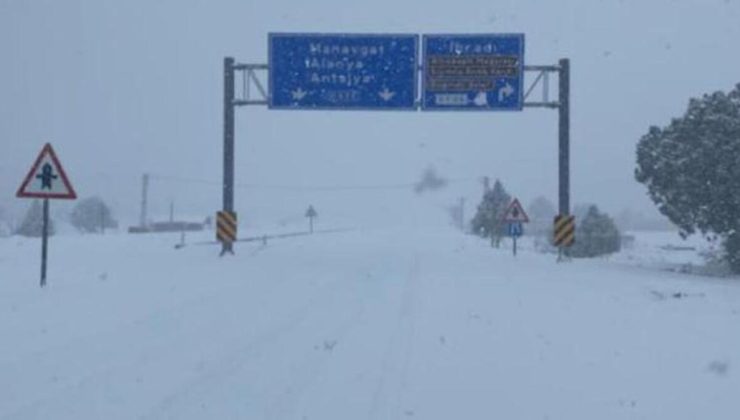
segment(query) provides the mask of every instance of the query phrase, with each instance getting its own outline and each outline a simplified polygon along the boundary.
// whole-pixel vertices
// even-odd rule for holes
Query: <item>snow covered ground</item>
[[[676,235],[637,234],[635,246],[612,258],[556,264],[553,255],[537,254],[526,239],[516,259],[507,247],[494,251],[485,241],[448,229],[360,229],[356,231],[237,245],[237,256],[218,259],[218,247],[192,245],[175,251],[179,235],[58,236],[51,239],[49,286],[38,289],[39,240],[0,237],[0,418],[5,419],[384,419],[735,419],[740,417],[740,281],[672,273],[660,264],[695,261],[695,252],[663,249],[661,245],[677,241]],[[212,232],[188,236],[188,241],[212,239]]]

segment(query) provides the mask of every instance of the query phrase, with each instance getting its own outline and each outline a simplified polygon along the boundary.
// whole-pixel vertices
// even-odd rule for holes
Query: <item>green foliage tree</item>
[[[41,200],[34,200],[24,216],[20,226],[16,229],[15,234],[30,237],[41,237],[43,233],[43,209]],[[48,236],[54,235],[55,229],[53,221],[50,216],[48,223]]]
[[[482,237],[491,239],[491,246],[499,247],[501,240],[505,234],[505,227],[503,221],[504,213],[511,200],[511,196],[506,191],[501,182],[497,178],[492,189],[486,188],[481,203],[477,206],[477,211],[474,217],[471,221],[471,228],[474,233]]]
[[[669,125],[663,128],[653,126],[640,140],[637,147],[637,167],[635,173],[636,180],[647,187],[649,195],[660,211],[679,227],[683,237],[699,232],[705,235],[717,234],[722,238],[725,251],[725,259],[735,273],[740,271],[740,83],[728,93],[718,92],[691,99],[683,117],[673,119]]]
[[[102,232],[107,228],[116,228],[118,225],[117,221],[113,218],[111,210],[101,198],[97,197],[89,197],[78,202],[73,209],[70,218],[71,224],[81,232],[90,233]]]
[[[621,243],[620,233],[614,222],[607,214],[601,213],[594,204],[588,210],[586,214],[581,221],[577,223],[575,244],[569,250],[569,255],[578,258],[587,258],[614,253],[620,251]]]

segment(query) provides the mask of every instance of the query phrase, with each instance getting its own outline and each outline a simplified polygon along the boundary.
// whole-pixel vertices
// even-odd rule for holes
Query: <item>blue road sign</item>
[[[523,104],[524,34],[483,34],[479,35],[423,35],[423,89],[422,108],[429,110],[522,110]]]
[[[269,107],[276,109],[414,109],[417,96],[418,35],[381,35],[273,33],[269,35]]]
[[[514,222],[516,223],[511,223],[508,225],[509,229],[509,236],[514,237],[519,237],[523,235],[523,227],[522,223],[518,222]]]

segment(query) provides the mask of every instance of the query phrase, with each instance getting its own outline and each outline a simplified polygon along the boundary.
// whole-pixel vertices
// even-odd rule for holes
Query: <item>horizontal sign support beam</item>
[[[269,69],[269,65],[260,63],[261,64],[235,64],[233,68],[235,69],[233,70],[267,70]]]
[[[265,63],[238,63],[233,65],[233,69],[238,71],[251,72],[256,70],[269,71],[269,65]],[[525,72],[538,72],[541,74],[544,72],[552,73],[561,71],[559,65],[525,65],[523,68]],[[262,106],[269,105],[269,98],[265,97],[265,99],[237,99],[233,101],[233,106]],[[556,101],[546,101],[528,102],[525,100],[522,107],[529,108],[542,108],[557,109],[560,107],[560,103]],[[414,104],[414,109],[422,106],[421,102],[417,100]],[[418,65],[418,71],[423,72],[423,66]],[[542,82],[539,76],[537,82]],[[530,91],[535,87],[531,86]],[[256,78],[253,73],[252,77]]]
[[[560,107],[560,104],[557,102],[525,102],[523,107],[538,108],[549,108],[556,109]]]
[[[551,108],[556,109],[560,106],[558,102],[526,102],[522,105],[526,108]],[[268,105],[268,101],[264,100],[235,100],[233,102],[234,106],[247,106]],[[421,105],[419,101],[416,104],[417,107]]]
[[[268,105],[268,101],[266,100],[235,100],[232,102],[234,106],[240,106],[259,105]]]
[[[247,64],[234,64],[234,70],[269,70],[269,65],[261,63],[251,63]],[[560,69],[560,67],[556,65],[524,65],[524,71],[539,71],[558,72]],[[424,67],[423,65],[419,65],[417,70],[422,71]]]
[[[560,71],[560,67],[556,65],[525,65],[524,68],[525,71],[539,71],[556,72]]]
[[[265,63],[245,63],[243,64],[235,64],[234,67],[235,70],[269,70],[269,65]],[[557,65],[524,65],[524,71],[539,71],[558,72],[561,68]],[[418,68],[419,71],[423,70],[423,65],[419,65]]]

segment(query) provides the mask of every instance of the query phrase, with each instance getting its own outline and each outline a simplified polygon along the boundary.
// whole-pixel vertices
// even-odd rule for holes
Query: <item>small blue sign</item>
[[[523,227],[522,223],[518,222],[514,222],[516,223],[511,223],[508,225],[509,229],[509,236],[514,237],[519,237],[523,235]]]
[[[276,109],[416,109],[418,62],[418,35],[301,34],[285,33],[274,33],[269,35],[269,107]]]
[[[423,88],[422,109],[433,110],[522,110],[524,101],[523,94],[524,34],[483,34],[481,35],[424,35],[423,42],[424,60],[423,65]]]

